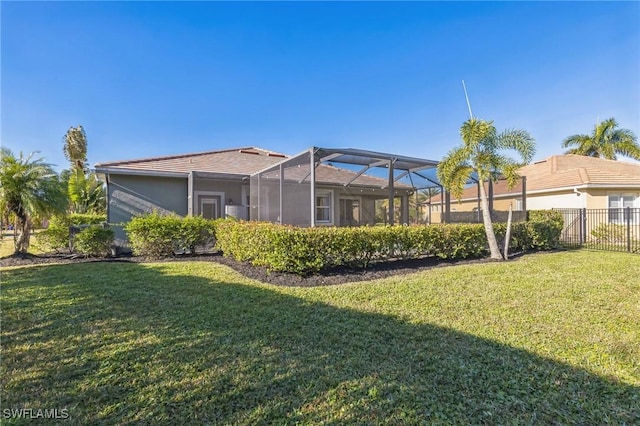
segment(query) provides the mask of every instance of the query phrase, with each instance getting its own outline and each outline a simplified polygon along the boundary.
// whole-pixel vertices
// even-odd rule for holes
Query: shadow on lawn
[[[164,267],[133,264],[86,264],[65,266],[57,265],[4,272],[3,298],[20,297],[20,292],[46,285],[55,299],[43,295],[9,304],[3,300],[3,372],[3,408],[68,408],[71,423],[226,424],[320,423],[407,424],[423,422],[452,424],[505,423],[634,423],[639,421],[640,389],[526,352],[459,332],[430,325],[413,325],[389,316],[338,308],[285,295],[267,288],[233,282],[217,282],[190,275],[167,275]]]

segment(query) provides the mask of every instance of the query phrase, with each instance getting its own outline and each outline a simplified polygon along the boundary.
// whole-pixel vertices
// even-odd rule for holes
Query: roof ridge
[[[581,179],[582,183],[590,183],[590,178],[589,173],[588,173],[586,168],[582,167],[578,167],[577,170]]]

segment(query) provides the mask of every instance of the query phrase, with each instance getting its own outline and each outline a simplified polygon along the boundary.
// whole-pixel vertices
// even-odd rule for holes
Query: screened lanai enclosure
[[[436,177],[437,161],[357,149],[336,149],[312,147],[308,150],[252,175],[250,179],[250,220],[267,221],[305,227],[326,226],[350,226],[373,225],[377,223],[409,223],[410,205],[417,210],[420,204],[417,197],[419,191],[431,188],[441,189]]]

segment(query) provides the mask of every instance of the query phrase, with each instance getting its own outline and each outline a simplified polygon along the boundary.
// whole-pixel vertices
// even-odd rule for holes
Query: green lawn
[[[14,237],[12,231],[9,233],[2,233],[0,239],[0,258],[8,256],[13,254],[15,250]],[[37,255],[43,253],[37,242],[37,231],[31,235],[30,240],[30,246],[28,252]]]
[[[68,409],[70,424],[347,424],[507,424],[640,424],[640,256],[622,253],[573,251],[526,256],[511,262],[453,266],[384,280],[318,288],[281,288],[248,280],[222,265],[200,262],[142,264],[120,263],[91,263],[6,269],[2,273],[2,348],[1,371],[2,408]]]
[[[8,256],[14,253],[14,244],[13,235],[6,235],[3,233],[1,234],[0,243],[0,257],[3,257]]]

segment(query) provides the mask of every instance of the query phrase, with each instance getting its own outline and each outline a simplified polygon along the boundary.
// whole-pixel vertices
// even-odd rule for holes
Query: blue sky
[[[438,160],[459,143],[459,129],[468,112],[461,81],[465,79],[474,116],[494,121],[498,129],[517,128],[528,130],[537,141],[537,159],[562,152],[560,141],[571,134],[590,133],[597,120],[615,116],[620,126],[640,135],[640,2],[392,2],[259,2],[1,2],[1,145],[26,153],[37,150],[60,170],[68,165],[62,153],[62,138],[69,126],[84,125],[89,139],[89,163],[254,145],[293,155],[311,146],[370,149]]]

